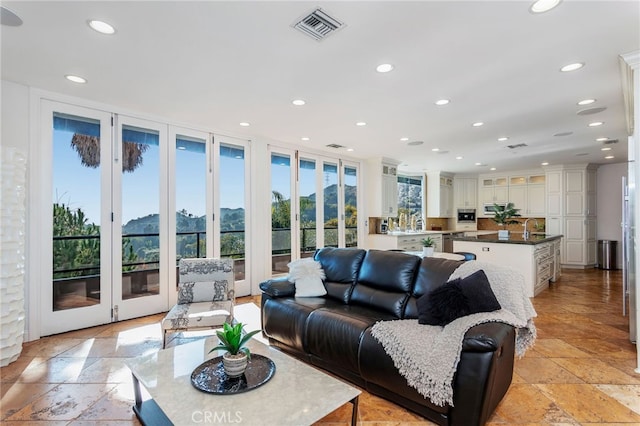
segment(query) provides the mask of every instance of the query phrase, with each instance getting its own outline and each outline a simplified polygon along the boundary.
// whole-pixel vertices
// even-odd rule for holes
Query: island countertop
[[[563,235],[556,235],[531,233],[527,239],[524,238],[524,233],[518,232],[511,232],[508,238],[498,238],[498,233],[482,234],[478,235],[456,236],[453,237],[453,241],[465,241],[469,242],[492,243],[536,245],[559,239],[563,237]]]

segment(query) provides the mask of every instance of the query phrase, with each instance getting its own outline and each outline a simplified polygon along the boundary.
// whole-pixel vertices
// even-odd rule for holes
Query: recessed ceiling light
[[[476,166],[480,166],[483,164],[479,162],[476,162],[475,164]]]
[[[609,156],[605,156],[605,159],[611,159],[616,158],[612,155],[607,155]]]
[[[496,167],[491,167],[490,169],[491,171],[495,171],[496,169]]]
[[[90,27],[91,28],[96,31],[102,34],[111,35],[115,33],[115,28],[111,25],[103,21],[97,20],[89,20],[87,22]]]
[[[358,122],[357,121],[356,126],[361,126],[359,127],[366,126],[366,122]]]
[[[81,84],[87,83],[87,80],[84,78],[79,76],[73,75],[65,75],[65,78],[70,81]]]
[[[246,122],[240,122],[239,125],[245,127],[251,126],[250,125],[250,123]]]
[[[597,138],[596,141],[599,142],[603,142],[609,140],[609,138],[607,137],[599,137],[601,138]]]
[[[560,70],[562,72],[568,72],[577,70],[582,68],[586,64],[582,63],[574,63],[563,66]]]
[[[592,104],[592,103],[596,102],[596,99],[585,99],[578,102],[577,101],[577,105],[581,106],[588,105]]]
[[[476,122],[471,125],[474,127],[479,127],[484,125],[484,123],[482,122]]]
[[[407,137],[404,137],[400,138],[400,141],[407,141],[410,139]]]
[[[590,127],[595,127],[600,126],[604,124],[604,122],[592,122],[587,125]]]
[[[601,151],[609,151],[612,149],[609,147],[605,147],[601,148]]]
[[[349,152],[353,152],[355,150],[352,148],[347,148],[348,153]]]
[[[177,149],[180,150],[186,150],[186,147],[184,146],[178,146]]]
[[[391,64],[381,64],[376,67],[376,71],[380,73],[386,73],[392,71],[394,68],[395,67]]]
[[[451,100],[446,99],[440,99],[435,102],[436,105],[441,106],[446,105],[451,102],[449,101]]]
[[[292,104],[298,106],[302,106],[306,104],[305,100],[297,99],[292,101]]]
[[[437,152],[441,149],[437,148],[432,148],[433,153],[434,152]]]
[[[308,141],[311,139],[308,137],[301,137],[301,140],[304,141]]]
[[[464,158],[462,156],[458,156],[457,155],[456,160],[461,160]]]
[[[497,139],[497,140],[501,142],[506,141],[510,138],[507,137],[501,137]]]
[[[548,11],[554,8],[560,4],[561,0],[538,0],[531,5],[529,9],[531,13],[543,13]]]
[[[550,164],[547,162],[542,162],[541,164],[542,166],[546,166]]]
[[[14,12],[4,6],[0,6],[0,24],[6,26],[21,26],[23,23],[22,19]]]

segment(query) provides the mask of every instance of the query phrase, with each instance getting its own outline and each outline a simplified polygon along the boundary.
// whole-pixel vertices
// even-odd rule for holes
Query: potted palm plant
[[[509,231],[505,229],[507,225],[516,224],[520,222],[512,218],[516,217],[520,217],[519,210],[515,208],[513,203],[510,202],[505,205],[494,204],[494,213],[493,221],[502,226],[504,228],[498,232],[498,238],[509,238]]]
[[[243,323],[238,323],[233,326],[225,322],[222,330],[218,330],[216,333],[220,341],[220,343],[210,351],[221,350],[227,351],[223,355],[223,367],[228,377],[232,378],[239,377],[243,375],[250,357],[250,350],[245,345],[251,337],[261,330],[256,330],[243,335]]]
[[[423,250],[423,255],[424,257],[428,257],[433,256],[435,243],[433,239],[431,237],[427,237],[422,240]]]

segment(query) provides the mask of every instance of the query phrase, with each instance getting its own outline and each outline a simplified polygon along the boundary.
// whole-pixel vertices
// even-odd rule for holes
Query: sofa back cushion
[[[367,306],[387,312],[398,318],[402,318],[406,302],[412,292],[414,280],[420,261],[420,257],[398,252],[374,250],[369,250],[364,259],[349,303]]]
[[[425,257],[420,264],[417,276],[413,290],[407,302],[403,317],[406,319],[418,319],[418,310],[416,302],[419,297],[430,292],[447,282],[450,276],[464,261],[458,261],[446,259],[430,257]]]
[[[353,248],[336,248],[326,247],[316,251],[314,259],[320,263],[325,274],[325,279],[324,284],[327,292],[327,296],[341,301],[347,305],[351,296],[351,293],[366,252],[365,250]]]

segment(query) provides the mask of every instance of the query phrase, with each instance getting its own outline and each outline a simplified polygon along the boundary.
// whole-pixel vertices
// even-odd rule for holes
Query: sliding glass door
[[[42,334],[46,335],[110,322],[111,318],[111,201],[108,195],[111,184],[110,154],[112,146],[111,135],[111,114],[90,109],[67,106],[62,107],[50,102],[42,102],[42,125],[43,143],[38,154],[44,157],[42,175],[50,186],[40,192],[40,204],[42,212],[42,248],[41,276],[32,278],[34,282],[41,282],[42,308]]]
[[[113,266],[118,272],[114,277],[113,308],[115,321],[122,320],[164,311],[168,306],[168,209],[168,183],[164,172],[167,168],[167,125],[124,116],[116,116],[116,144],[114,148],[112,193],[114,210],[113,247]]]
[[[215,135],[216,154],[215,161],[216,178],[215,217],[219,217],[215,224],[215,234],[219,236],[216,251],[220,257],[229,257],[234,259],[235,283],[235,290],[236,296],[243,296],[251,294],[249,271],[249,262],[248,255],[250,251],[249,243],[251,239],[248,233],[250,194],[248,187],[250,180],[249,155],[248,142],[229,137]]]
[[[357,209],[358,167],[357,163],[344,163],[340,160],[301,152],[289,151],[272,147],[270,151],[271,169],[271,238],[272,275],[288,273],[287,264],[293,260],[312,256],[317,248],[326,247],[355,247],[358,243]]]

